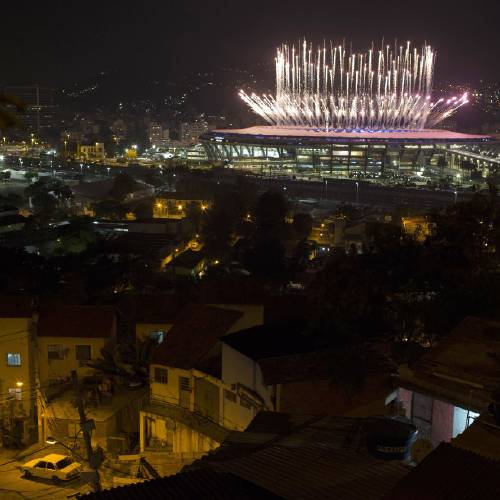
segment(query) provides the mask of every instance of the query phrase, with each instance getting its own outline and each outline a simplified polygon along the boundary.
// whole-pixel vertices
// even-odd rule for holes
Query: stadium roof
[[[446,143],[479,142],[493,140],[487,135],[473,135],[439,129],[411,130],[333,130],[329,131],[307,127],[295,126],[254,126],[243,129],[225,129],[213,130],[202,137],[206,139],[215,139],[218,135],[225,138],[258,139],[263,140],[268,139],[273,141],[280,140],[303,140],[309,142],[316,140],[331,142],[413,142]]]

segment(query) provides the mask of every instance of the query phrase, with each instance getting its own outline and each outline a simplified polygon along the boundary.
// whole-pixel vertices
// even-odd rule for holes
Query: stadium
[[[432,99],[432,82],[435,54],[430,46],[425,46],[419,51],[412,49],[409,42],[404,46],[391,48],[387,45],[377,51],[373,48],[362,54],[346,54],[345,46],[325,46],[314,49],[304,41],[295,46],[284,45],[277,49],[276,64],[276,92],[274,96],[250,94],[240,90],[240,98],[267,124],[243,129],[212,130],[200,138],[209,160],[220,161],[247,168],[263,167],[290,172],[312,172],[348,178],[356,173],[375,174],[390,170],[418,175],[439,166],[439,158],[456,148],[489,141],[489,136],[472,135],[449,131],[434,127],[468,102],[467,95]]]

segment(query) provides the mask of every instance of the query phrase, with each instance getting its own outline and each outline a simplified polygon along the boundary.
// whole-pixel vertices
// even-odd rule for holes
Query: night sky
[[[438,50],[437,79],[459,81],[498,80],[500,76],[500,37],[498,32],[499,2],[474,0],[461,7],[461,2],[435,1],[334,1],[322,2],[313,0],[253,1],[224,0],[198,1],[189,0],[173,1],[59,1],[49,0],[42,2],[2,2],[2,20],[0,33],[2,61],[0,83],[15,84],[37,83],[61,87],[90,79],[101,72],[117,72],[126,76],[130,85],[138,85],[146,78],[172,79],[201,70],[209,70],[224,66],[233,66],[254,71],[259,63],[272,61],[276,45],[283,41],[294,41],[303,36],[316,41],[324,39],[351,40],[355,48],[364,49],[373,40],[411,40],[419,45],[426,39]]]

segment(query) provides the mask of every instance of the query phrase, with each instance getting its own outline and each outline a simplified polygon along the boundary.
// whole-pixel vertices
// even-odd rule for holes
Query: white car
[[[55,482],[72,479],[80,475],[81,468],[81,464],[74,461],[70,456],[58,454],[50,454],[41,458],[37,458],[27,462],[20,467],[21,470],[27,478],[32,477],[51,479]]]

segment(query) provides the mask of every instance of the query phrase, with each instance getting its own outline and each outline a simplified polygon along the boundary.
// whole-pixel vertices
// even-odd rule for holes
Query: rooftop
[[[256,360],[278,356],[315,351],[316,347],[312,340],[303,333],[305,329],[305,322],[295,321],[291,322],[270,323],[246,329],[224,336],[223,342],[251,359]]]
[[[438,341],[414,366],[408,367],[404,366],[400,368],[400,379],[403,386],[433,394],[438,394],[453,403],[460,405],[468,404],[480,412],[489,404],[491,392],[497,388],[500,377],[500,322],[474,317],[467,317],[452,330],[450,334]]]
[[[374,131],[366,130],[335,130],[327,131],[309,127],[293,126],[254,126],[243,129],[223,129],[213,130],[203,137],[208,138],[214,138],[218,136],[231,138],[244,137],[258,138],[263,139],[267,138],[275,140],[281,138],[304,140],[320,140],[330,142],[383,142],[387,141],[398,142],[416,142],[420,141],[429,142],[474,142],[491,140],[490,136],[480,135],[473,135],[439,129],[411,130],[378,130]]]
[[[172,328],[168,331],[168,340],[160,345],[154,352],[153,363],[187,369],[195,368],[197,364],[210,349],[215,346],[221,336],[226,334],[233,324],[242,317],[243,313],[239,311],[224,309],[206,305],[190,304],[177,317]]]
[[[31,318],[33,314],[34,304],[33,298],[29,296],[17,295],[4,295],[0,297],[0,318]]]
[[[500,498],[500,462],[488,459],[470,451],[458,448],[448,443],[442,443],[405,477],[394,488],[384,499],[389,500],[440,500],[444,499],[463,500],[478,500]]]
[[[116,311],[114,307],[106,306],[74,305],[63,305],[52,304],[40,306],[37,331],[37,336],[42,337],[71,337],[94,338],[107,338],[112,336],[114,328],[116,315]]]
[[[144,482],[128,486],[124,486],[89,494],[84,497],[89,500],[142,500],[146,499],[157,500],[175,499],[180,500],[196,500],[212,498],[219,500],[232,500],[236,499],[247,500],[261,499],[266,500],[279,500],[279,497],[259,487],[252,483],[232,474],[209,469],[200,469]]]

